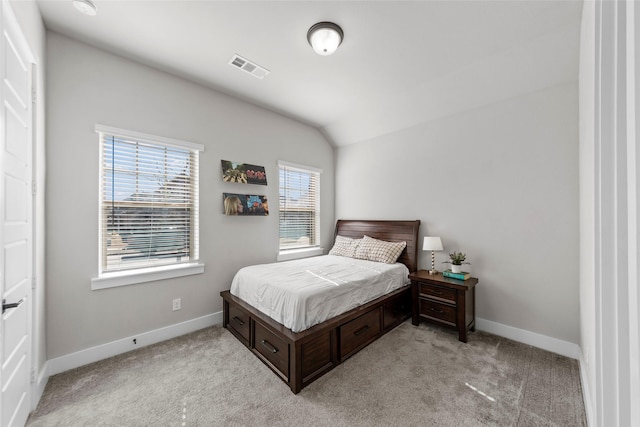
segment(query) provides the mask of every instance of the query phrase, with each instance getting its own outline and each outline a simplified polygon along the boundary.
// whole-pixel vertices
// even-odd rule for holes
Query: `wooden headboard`
[[[408,267],[410,272],[417,271],[418,241],[418,236],[420,220],[403,221],[387,220],[337,220],[335,234],[356,239],[362,238],[364,235],[381,240],[393,242],[402,241],[406,241],[407,245],[397,261],[404,264]]]

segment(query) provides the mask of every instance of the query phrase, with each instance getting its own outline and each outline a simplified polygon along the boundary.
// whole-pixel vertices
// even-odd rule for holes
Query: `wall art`
[[[266,216],[269,214],[267,197],[263,195],[253,195],[230,193],[223,193],[223,204],[224,214],[228,216]]]
[[[264,166],[260,166],[243,163],[238,163],[225,160],[221,160],[223,181],[227,182],[249,184],[267,185],[267,178]]]

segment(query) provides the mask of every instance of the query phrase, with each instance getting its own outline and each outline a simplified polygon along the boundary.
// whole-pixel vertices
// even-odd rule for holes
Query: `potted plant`
[[[461,272],[462,264],[471,264],[466,261],[466,254],[461,252],[454,251],[454,252],[449,253],[449,260],[444,262],[445,263],[451,264],[451,271],[455,273]]]

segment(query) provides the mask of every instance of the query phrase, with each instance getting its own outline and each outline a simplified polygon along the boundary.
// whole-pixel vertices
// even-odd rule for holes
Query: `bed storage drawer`
[[[254,340],[253,347],[255,352],[262,358],[288,382],[289,376],[289,347],[288,343],[280,338],[260,323],[254,321]]]
[[[249,314],[235,306],[229,306],[228,325],[231,329],[242,337],[245,345],[249,345],[250,325],[250,318]]]
[[[345,324],[340,327],[340,352],[341,360],[343,360],[359,350],[377,338],[380,334],[380,325],[381,321],[380,314],[380,310],[377,308]]]

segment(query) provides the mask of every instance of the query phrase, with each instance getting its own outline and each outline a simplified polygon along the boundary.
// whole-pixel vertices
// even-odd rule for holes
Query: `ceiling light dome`
[[[319,22],[312,26],[308,31],[307,38],[309,43],[317,54],[325,56],[334,53],[342,42],[344,35],[343,31],[337,24],[330,22]]]
[[[75,8],[82,13],[86,15],[93,16],[97,15],[97,9],[95,5],[89,0],[72,0],[72,2]]]

